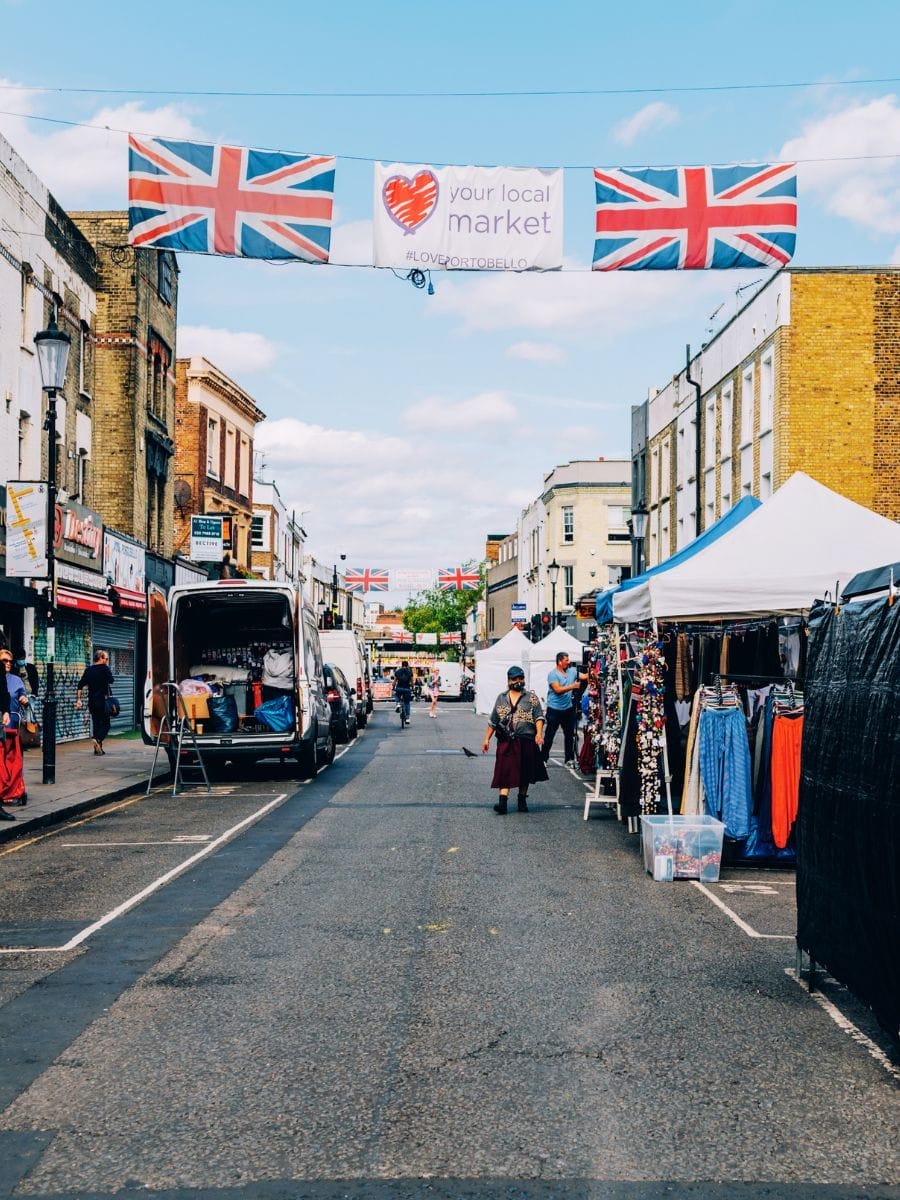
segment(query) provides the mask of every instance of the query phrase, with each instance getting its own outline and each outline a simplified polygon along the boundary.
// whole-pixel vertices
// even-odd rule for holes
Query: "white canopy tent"
[[[676,620],[798,614],[809,609],[817,598],[840,597],[840,586],[873,563],[900,559],[900,525],[828,489],[805,474],[798,471],[764,503],[727,534],[680,565],[647,579],[643,585],[613,596],[614,619],[620,623],[657,619]]]
[[[574,664],[580,667],[584,645],[561,627],[557,627],[545,638],[531,646],[526,675],[527,686],[536,693],[544,706],[548,690],[547,677],[550,670],[555,667],[557,652],[566,651],[573,660]]]
[[[476,712],[486,714],[491,712],[498,694],[506,688],[508,666],[520,665],[528,677],[528,664],[532,643],[517,629],[512,629],[503,638],[487,649],[475,652],[475,662]]]

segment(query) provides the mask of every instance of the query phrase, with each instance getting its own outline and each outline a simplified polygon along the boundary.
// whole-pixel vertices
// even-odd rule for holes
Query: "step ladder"
[[[145,795],[149,795],[153,785],[155,773],[161,747],[167,748],[174,745],[173,798],[184,786],[201,786],[201,778],[185,779],[185,772],[201,776],[207,792],[211,792],[211,787],[190,719],[179,686],[174,682],[168,681],[159,685],[159,690],[165,701],[165,709],[156,739],[154,756]]]
[[[586,822],[589,818],[591,805],[602,805],[616,810],[617,817],[621,820],[621,814],[619,806],[619,769],[598,768],[596,774],[593,788],[586,792],[583,818]],[[604,781],[613,783],[614,791],[612,795],[608,795],[601,792],[601,786]]]

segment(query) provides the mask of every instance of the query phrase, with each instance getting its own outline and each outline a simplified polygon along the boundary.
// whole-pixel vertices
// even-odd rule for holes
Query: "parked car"
[[[339,743],[343,744],[355,739],[358,733],[357,700],[355,689],[351,688],[349,682],[341,669],[336,664],[324,663],[325,694],[332,711],[331,724],[334,740]]]
[[[356,714],[359,728],[363,728],[367,725],[368,714],[371,710],[371,685],[369,677],[368,661],[364,646],[359,636],[351,629],[344,630],[319,631],[323,656],[340,668],[356,694]]]

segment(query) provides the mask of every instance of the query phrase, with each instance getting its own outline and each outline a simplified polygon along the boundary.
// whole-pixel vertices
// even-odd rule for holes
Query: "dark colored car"
[[[356,690],[352,689],[344,673],[334,664],[324,663],[324,675],[326,694],[332,713],[331,724],[334,740],[339,743],[346,743],[356,738],[358,732],[357,701]]]

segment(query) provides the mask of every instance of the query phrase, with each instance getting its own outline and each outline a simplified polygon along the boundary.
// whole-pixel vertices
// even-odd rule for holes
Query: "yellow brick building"
[[[646,547],[647,566],[665,560],[748,494],[764,500],[795,471],[802,470],[830,488],[891,519],[900,520],[900,269],[788,269],[778,273],[756,293],[690,363],[690,382],[684,369],[647,401],[646,500],[649,511]],[[700,432],[697,438],[697,392],[699,386]]]

